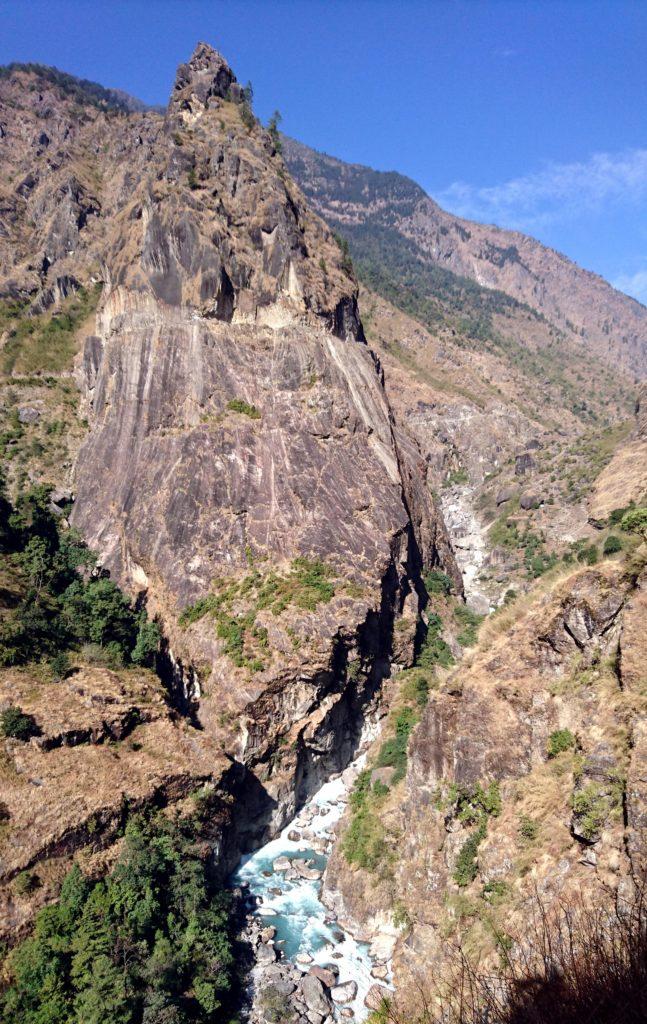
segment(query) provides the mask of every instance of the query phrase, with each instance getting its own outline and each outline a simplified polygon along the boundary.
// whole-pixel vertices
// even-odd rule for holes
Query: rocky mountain
[[[209,1024],[242,1011],[253,1024],[328,1024],[392,1005],[393,1019],[425,1020],[425,1001],[454,988],[452,950],[512,987],[501,966],[524,963],[526,910],[535,895],[555,908],[578,896],[602,908],[635,903],[644,864],[645,400],[633,394],[645,361],[642,308],[528,239],[450,219],[406,179],[345,166],[263,129],[226,59],[202,42],[178,71],[166,111],[142,109],[112,91],[39,66],[12,65],[0,75],[0,383],[0,780],[0,934],[13,951],[1,962],[0,1018],[27,1023],[106,1019],[112,1024]],[[267,906],[237,884],[231,904],[222,893],[241,855],[270,844],[260,870]],[[301,882],[330,909],[303,917]],[[328,779],[338,788],[322,804],[311,799]],[[276,857],[282,829],[294,857]],[[362,288],[344,243],[330,226],[349,237]],[[312,951],[290,952],[295,933]],[[359,979],[338,974],[353,962]]]
[[[441,291],[459,290],[462,277],[486,289],[500,291],[540,313],[587,357],[592,355],[643,378],[647,372],[645,341],[647,334],[647,308],[611,287],[607,282],[526,235],[460,219],[441,209],[414,181],[394,172],[378,172],[358,164],[347,164],[286,137],[284,143],[286,162],[315,209],[350,241],[354,256],[361,263],[368,263],[375,284],[386,271],[381,290],[398,278],[398,271],[417,269],[422,279],[419,287],[432,299]]]
[[[391,400],[425,453],[472,606],[482,612],[495,606],[508,588],[527,587],[527,577],[566,545],[594,543],[590,497],[592,483],[630,429],[637,377],[645,371],[645,309],[529,237],[461,221],[441,210],[416,184],[401,176],[341,162],[285,138],[285,160],[316,209],[347,242],[363,287],[362,314],[369,340],[382,359]]]
[[[336,243],[287,176],[271,136],[258,125],[229,66],[212,48],[202,44],[179,70],[165,116],[104,110],[89,103],[78,116],[77,97],[30,70],[17,69],[3,79],[2,140],[9,169],[3,206],[5,345],[20,348],[19,318],[30,311],[30,326],[68,296],[101,283],[96,320],[87,321],[78,371],[86,433],[69,480],[75,496],[71,519],[112,576],[157,618],[167,639],[162,668],[172,700],[189,719],[173,725],[164,709],[142,729],[166,730],[165,757],[183,766],[183,792],[207,756],[209,778],[220,785],[222,756],[234,758],[244,776],[249,815],[238,816],[241,838],[231,841],[223,866],[235,860],[237,845],[277,829],[329,771],[344,766],[358,739],[365,711],[391,664],[411,660],[423,570],[439,564],[461,585],[443,524],[425,482],[426,468],[413,440],[394,422],[377,361],[365,343],[357,309],[357,288]],[[87,820],[116,816],[125,790],[137,801],[174,786],[175,769],[158,766],[140,790],[138,767],[117,782],[111,767],[96,763],[97,783],[91,794],[72,800],[68,787],[39,787],[43,802],[27,803],[23,768],[8,800],[13,840],[2,870],[9,907],[13,907],[11,878],[35,864],[45,874],[53,852],[71,854],[87,840]],[[50,419],[42,379],[13,375],[3,381],[35,409],[34,430]],[[78,766],[67,779],[71,787],[96,729],[90,716],[69,756]],[[91,673],[83,692],[111,684]],[[8,669],[5,693],[17,692],[17,677]],[[63,366],[50,388],[71,379]],[[194,753],[183,759],[188,728]],[[14,928],[21,908],[5,916]]]

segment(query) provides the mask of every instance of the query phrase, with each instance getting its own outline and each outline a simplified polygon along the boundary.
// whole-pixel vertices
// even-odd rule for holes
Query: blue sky
[[[127,0],[0,0],[0,62],[36,60],[128,91],[152,103],[165,103],[178,65],[202,38],[222,50],[241,80],[254,82],[256,112],[265,120],[276,107],[283,113],[283,130],[315,147],[346,159],[408,174],[447,208],[465,216],[527,231],[647,302],[647,2],[583,0],[488,0],[434,2],[365,0],[263,0]]]

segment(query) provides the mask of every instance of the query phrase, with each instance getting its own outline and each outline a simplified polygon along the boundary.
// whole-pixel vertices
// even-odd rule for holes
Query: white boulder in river
[[[333,1001],[338,1004],[343,1004],[352,1002],[355,998],[359,987],[355,981],[351,980],[334,986],[331,990],[330,994]]]

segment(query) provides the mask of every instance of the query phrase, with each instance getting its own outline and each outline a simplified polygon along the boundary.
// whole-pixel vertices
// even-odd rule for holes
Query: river
[[[322,883],[321,879],[335,836],[334,828],[347,806],[349,790],[366,759],[362,756],[339,776],[324,784],[278,837],[242,860],[232,880],[234,885],[244,887],[259,900],[254,912],[265,926],[272,926],[277,930],[272,942],[280,958],[286,957],[305,974],[313,964],[338,968],[338,984],[354,980],[358,992],[352,1001],[344,1003],[344,1009],[352,1009],[355,1020],[362,1021],[370,1013],[363,1003],[369,988],[377,982],[371,971],[376,965],[370,955],[368,944],[357,941],[339,925],[320,899]],[[287,863],[296,861],[303,872],[314,877],[302,877]]]

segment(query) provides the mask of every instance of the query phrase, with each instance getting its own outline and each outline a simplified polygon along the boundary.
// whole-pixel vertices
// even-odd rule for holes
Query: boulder
[[[264,972],[263,979],[265,986],[265,991],[274,990],[276,995],[286,998],[296,991],[296,985],[292,979],[283,972],[280,966],[277,964],[270,967]]]
[[[497,493],[495,500],[497,506],[504,504],[512,500],[516,497],[517,493],[513,488],[506,488],[508,489],[503,489]]]
[[[391,784],[393,776],[395,772],[395,768],[391,767],[383,767],[374,769],[371,773],[370,781],[372,787],[377,781],[388,787]]]
[[[532,494],[523,494],[520,499],[520,507],[525,510],[536,509],[542,504],[542,500],[538,495]]]
[[[27,406],[25,407],[20,407],[18,411],[18,418],[21,423],[35,423],[40,417],[41,413],[39,409]]]
[[[326,988],[331,988],[335,986],[336,982],[336,974],[332,969],[320,966],[321,965],[313,965],[310,969],[308,973],[318,978]]]
[[[309,868],[300,869],[299,873],[300,877],[306,880],[316,881],[321,879],[324,873],[320,870],[315,868]]]
[[[277,958],[277,953],[273,945],[269,943],[261,943],[256,950],[256,962],[262,965],[275,962]]]
[[[301,838],[301,833],[294,829],[289,832],[287,837],[290,842],[298,842]]]
[[[273,865],[273,870],[276,872],[286,872],[290,870],[291,864],[289,858],[285,856],[281,856],[274,860]]]
[[[386,980],[388,977],[388,968],[382,965],[373,967],[371,971],[371,976],[379,980]]]
[[[335,985],[331,990],[331,997],[336,1004],[343,1004],[352,1002],[357,995],[358,987],[355,981],[351,980]]]
[[[371,986],[364,1000],[364,1005],[371,1010],[376,1011],[381,1008],[384,1001],[390,999],[391,994],[389,990],[383,986],[375,984]]]
[[[330,1012],[331,1006],[330,1000],[325,991],[322,982],[315,976],[311,974],[306,974],[300,982],[300,990],[304,1001],[309,1011],[313,1011],[325,1017]]]
[[[515,475],[522,476],[533,469],[534,465],[534,461],[530,453],[526,451],[520,453],[515,456]]]

